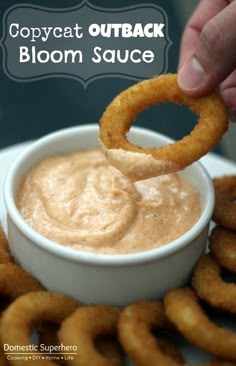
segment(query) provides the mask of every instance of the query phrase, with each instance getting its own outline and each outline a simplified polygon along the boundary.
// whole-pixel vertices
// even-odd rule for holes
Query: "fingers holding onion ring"
[[[177,76],[174,74],[167,74],[138,83],[119,94],[110,104],[105,111],[100,121],[100,140],[104,151],[108,159],[116,167],[133,180],[139,180],[163,174],[171,173],[184,168],[200,158],[212,149],[220,140],[222,136],[227,129],[227,116],[224,105],[219,95],[214,92],[203,97],[197,98],[192,98],[184,94],[179,88],[177,84]],[[162,102],[170,102],[188,105],[192,111],[199,115],[199,120],[192,132],[177,142],[161,147],[145,148],[135,145],[128,141],[126,134],[130,130],[130,125],[138,114],[152,105]]]

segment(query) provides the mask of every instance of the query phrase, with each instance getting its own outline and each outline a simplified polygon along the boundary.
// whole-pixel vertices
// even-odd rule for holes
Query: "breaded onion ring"
[[[98,336],[94,342],[95,347],[98,351],[100,353],[114,366],[125,366],[124,359],[124,353],[120,345],[117,340],[113,337],[109,336]],[[48,346],[54,346],[59,344],[59,339],[58,341],[57,333],[59,329],[59,325],[52,323],[50,324],[43,324],[37,331],[39,335],[39,344],[44,344]],[[1,366],[1,361],[0,365]]]
[[[212,231],[209,240],[209,244],[211,251],[219,264],[230,271],[236,273],[236,231],[231,230],[220,226],[216,226]]]
[[[165,296],[164,301],[166,315],[188,341],[203,350],[218,357],[234,361],[236,360],[236,334],[229,330],[224,329],[214,323],[206,316],[198,302],[198,299],[194,291],[186,287],[172,290]]]
[[[6,264],[0,264],[0,294],[7,297],[12,300],[13,300],[22,295],[28,292],[35,291],[39,291],[44,290],[43,286],[34,278],[28,273],[24,270],[18,266],[12,263]]]
[[[192,281],[192,285],[198,296],[212,306],[232,313],[236,314],[236,284],[223,281],[221,277],[221,268],[210,253],[201,257],[194,270]]]
[[[4,352],[1,348],[0,353],[0,366],[9,366],[9,362],[8,362],[6,357],[5,356]]]
[[[102,337],[98,337],[95,341],[95,347],[97,348],[98,352],[102,354],[105,358],[105,359],[109,361],[112,366],[125,366],[124,353],[117,339],[107,336],[100,336]]]
[[[2,227],[0,223],[0,264],[11,263],[15,262],[12,256],[9,249],[9,245],[6,236]]]
[[[69,360],[70,365],[81,366],[89,365],[98,366],[109,366],[114,365],[111,361],[105,358],[95,347],[94,342],[97,337],[103,335],[116,335],[117,324],[120,313],[120,309],[112,306],[104,305],[92,305],[90,306],[85,306],[78,309],[70,316],[62,322],[61,326],[58,333],[59,340],[65,345],[76,345],[79,351],[77,355],[74,355],[73,360]]]
[[[232,175],[230,176],[226,176],[215,178],[213,180],[215,191],[215,206],[213,214],[213,220],[218,224],[224,227],[229,229],[236,230],[236,205],[235,201],[236,197],[236,175]]]
[[[111,163],[122,172],[133,180],[140,180],[163,174],[166,174],[180,170],[184,168],[200,158],[212,149],[220,140],[227,129],[228,124],[226,111],[223,103],[219,95],[214,92],[205,96],[197,98],[193,98],[184,94],[177,86],[177,74],[167,74],[137,83],[121,93],[110,103],[100,120],[100,141],[106,156]],[[138,114],[152,105],[162,102],[168,102],[170,101],[179,104],[185,104],[200,117],[197,124],[191,133],[180,140],[176,142],[163,147],[143,148],[133,144],[127,140],[126,133],[130,130],[130,125]]]
[[[163,366],[178,365],[184,364],[183,358],[174,345],[170,346],[169,342],[163,344],[163,341],[158,341],[151,332],[152,328],[161,329],[166,327],[168,322],[165,316],[163,305],[159,302],[145,301],[139,301],[141,302],[134,303],[124,308],[121,314],[118,325],[120,342],[132,361],[139,366],[154,366],[159,365]]]
[[[71,314],[80,305],[79,302],[67,297],[56,293],[45,291],[40,291],[36,292],[30,292],[16,299],[5,311],[1,319],[0,329],[1,331],[1,340],[2,344],[16,345],[19,346],[31,345],[32,341],[30,337],[32,329],[40,322],[45,321],[51,321],[57,323],[59,323]],[[39,360],[34,359],[33,364],[37,366],[46,365],[55,365],[55,362],[41,359]],[[12,358],[10,362],[11,365],[25,366],[25,360],[15,360]]]

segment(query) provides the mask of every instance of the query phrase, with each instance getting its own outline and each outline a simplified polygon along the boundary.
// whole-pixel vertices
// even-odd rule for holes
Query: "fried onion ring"
[[[218,224],[224,227],[229,229],[236,230],[236,205],[235,201],[236,197],[236,175],[232,175],[230,176],[226,176],[215,178],[213,180],[215,191],[215,206],[213,214],[213,220]]]
[[[102,337],[98,337],[95,341],[95,346],[102,355],[109,361],[111,365],[116,366],[125,366],[124,355],[124,353],[118,341],[113,337],[114,338],[107,336],[100,336]]]
[[[107,359],[98,351],[94,345],[94,341],[98,336],[107,335],[115,335],[117,330],[117,324],[120,313],[120,309],[112,306],[104,305],[93,305],[89,306],[85,306],[78,309],[70,316],[62,322],[61,326],[58,333],[59,340],[65,345],[69,345],[73,344],[76,345],[79,351],[70,362],[71,365],[80,366],[90,365],[99,366],[107,366],[114,365],[111,361]]]
[[[227,360],[236,361],[236,334],[229,330],[224,329],[214,323],[206,316],[198,302],[198,299],[194,291],[186,287],[172,290],[164,297],[164,303],[166,315],[188,341],[201,349],[213,355]]]
[[[0,264],[13,263],[14,261],[14,260],[10,252],[9,247],[9,245],[6,236],[2,227],[0,223]]]
[[[115,337],[107,336],[100,336],[95,339],[94,343],[95,347],[98,351],[100,353],[107,359],[108,359],[113,366],[124,366],[124,353],[120,345]],[[57,333],[59,329],[60,325],[52,323],[50,324],[43,324],[37,331],[39,335],[39,344],[44,344],[48,346],[54,346],[59,344]],[[1,361],[0,365],[1,366]]]
[[[51,321],[57,323],[59,323],[71,314],[80,305],[79,302],[65,296],[56,293],[45,291],[40,291],[36,292],[30,292],[18,298],[13,302],[10,305],[5,311],[1,319],[1,339],[2,345],[5,344],[22,346],[31,345],[32,341],[30,337],[32,329],[40,322],[45,321]],[[45,365],[56,365],[54,362],[46,360],[38,360],[34,359],[34,365],[38,366]],[[11,359],[11,365],[25,366],[25,360],[17,359]]]
[[[213,92],[205,96],[197,98],[193,98],[184,94],[177,86],[177,74],[167,74],[137,83],[121,93],[112,101],[105,111],[100,120],[100,141],[105,154],[110,162],[124,174],[133,180],[140,180],[163,174],[166,174],[180,170],[184,168],[200,158],[211,150],[220,140],[227,129],[228,123],[226,111],[223,103],[220,97],[217,93]],[[131,123],[140,112],[157,103],[170,101],[179,104],[185,104],[200,117],[195,127],[191,133],[180,140],[176,142],[163,147],[143,148],[132,143],[127,139],[126,134],[129,131]]]
[[[201,257],[195,268],[192,280],[192,285],[198,296],[212,306],[232,313],[236,314],[236,284],[223,281],[220,275],[221,273],[221,268],[210,253]]]
[[[0,264],[0,294],[7,297],[12,300],[13,300],[22,295],[28,292],[44,290],[43,286],[33,277],[28,273],[24,270],[18,266],[12,263],[6,264]]]
[[[0,353],[0,366],[9,366],[9,361],[8,363],[7,359],[4,354],[3,350],[1,350]]]
[[[209,244],[211,251],[219,264],[230,271],[236,273],[236,231],[224,228],[220,226],[216,226],[212,231],[209,240]]]
[[[164,366],[177,365],[181,365],[185,363],[181,355],[176,348],[165,341],[159,340],[154,337],[151,332],[152,328],[161,329],[165,328],[168,323],[165,315],[163,305],[159,302],[145,301],[142,301],[128,305],[121,313],[118,325],[120,342],[132,361],[139,366],[153,366],[160,365]]]

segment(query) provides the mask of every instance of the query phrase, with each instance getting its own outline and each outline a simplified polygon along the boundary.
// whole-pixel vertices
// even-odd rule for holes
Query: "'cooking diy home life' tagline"
[[[166,72],[168,60],[168,50],[171,43],[168,34],[168,19],[164,9],[152,4],[121,8],[111,9],[96,7],[86,1],[76,7],[61,9],[54,9],[25,4],[19,4],[8,9],[4,16],[3,25],[3,37],[1,43],[3,51],[3,66],[6,74],[11,78],[17,81],[30,81],[48,77],[70,77],[78,79],[85,85],[97,78],[112,76],[117,76],[135,79],[143,79]]]

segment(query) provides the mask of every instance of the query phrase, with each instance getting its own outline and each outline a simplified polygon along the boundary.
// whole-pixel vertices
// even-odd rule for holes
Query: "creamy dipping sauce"
[[[133,183],[118,170],[110,165],[100,150],[89,150],[68,155],[47,158],[34,167],[27,175],[19,188],[16,201],[18,209],[27,223],[38,232],[49,239],[66,246],[79,250],[110,254],[119,254],[143,251],[163,246],[184,234],[196,223],[200,216],[201,211],[198,191],[180,174],[173,173]]]

